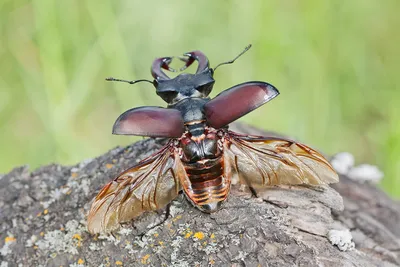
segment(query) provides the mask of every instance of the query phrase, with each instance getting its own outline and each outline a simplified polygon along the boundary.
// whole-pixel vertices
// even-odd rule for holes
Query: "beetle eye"
[[[178,92],[174,91],[162,91],[160,92],[161,91],[157,92],[157,96],[158,94],[162,99],[168,103],[174,102],[173,101],[177,96]]]
[[[209,83],[196,87],[196,90],[203,94],[204,96],[208,96],[210,93],[213,87],[214,83],[214,82],[210,83]]]

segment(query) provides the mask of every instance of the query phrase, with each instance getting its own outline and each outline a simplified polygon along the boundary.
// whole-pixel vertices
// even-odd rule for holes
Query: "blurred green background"
[[[138,138],[111,136],[111,127],[120,113],[137,105],[165,105],[155,94],[155,90],[148,82],[130,86],[126,84],[105,82],[104,78],[110,76],[127,79],[150,78],[149,66],[155,57],[177,55],[196,49],[203,51],[209,58],[212,66],[235,57],[249,42],[254,47],[233,65],[221,67],[214,75],[217,81],[212,96],[233,85],[250,80],[269,81],[282,92],[278,98],[242,119],[250,124],[289,135],[329,154],[344,151],[354,154],[358,163],[365,162],[378,165],[386,173],[382,185],[390,195],[400,197],[400,127],[399,88],[400,0],[375,1],[365,0],[343,1],[313,0],[194,1],[116,1],[74,0],[62,1],[40,0],[2,0],[0,4],[0,145],[1,151],[0,172],[5,173],[15,166],[28,163],[33,168],[53,162],[72,164],[101,154],[117,145],[126,145]]]

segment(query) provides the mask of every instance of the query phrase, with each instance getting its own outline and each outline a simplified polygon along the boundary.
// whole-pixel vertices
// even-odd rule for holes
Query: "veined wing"
[[[88,228],[91,233],[109,232],[118,228],[120,223],[128,221],[138,216],[146,211],[156,210],[165,206],[173,200],[179,193],[181,186],[178,178],[182,171],[180,159],[172,149],[168,143],[163,149],[141,162],[137,165],[125,171],[103,188],[94,199],[88,217]]]
[[[247,185],[255,188],[264,186],[284,184],[288,185],[293,184],[307,184],[314,185],[334,183],[339,181],[338,176],[326,159],[318,152],[305,145],[284,139],[272,137],[259,137],[240,135],[230,131],[228,134],[229,138],[224,142],[224,150],[235,175],[237,173],[240,182]]]

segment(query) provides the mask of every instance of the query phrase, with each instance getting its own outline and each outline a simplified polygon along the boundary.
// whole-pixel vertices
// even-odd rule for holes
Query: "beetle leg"
[[[251,191],[253,197],[258,198],[256,190],[255,191],[254,187],[249,186],[249,190]]]
[[[149,230],[153,229],[161,225],[166,221],[167,221],[170,215],[170,211],[171,203],[167,204],[167,205],[165,209],[165,215],[161,222],[157,223],[150,228]]]

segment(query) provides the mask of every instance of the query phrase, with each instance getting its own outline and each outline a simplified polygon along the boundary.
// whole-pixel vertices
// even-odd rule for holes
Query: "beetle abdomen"
[[[223,157],[221,156],[215,159],[205,159],[189,164],[184,164],[186,172],[190,181],[190,187],[184,188],[187,198],[197,207],[202,211],[211,213],[217,211],[223,202],[228,196],[230,188],[230,177],[224,177],[224,164]]]

